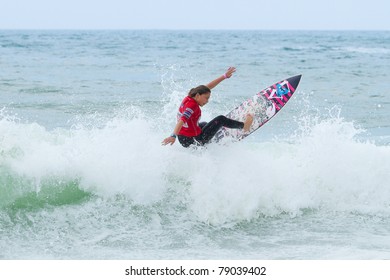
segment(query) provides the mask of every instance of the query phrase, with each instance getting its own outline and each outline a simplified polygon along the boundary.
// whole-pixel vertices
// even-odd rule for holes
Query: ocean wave
[[[183,206],[180,211],[186,211],[196,220],[216,224],[254,219],[260,216],[299,215],[310,209],[318,211],[343,211],[388,216],[390,212],[389,168],[390,164],[390,147],[360,140],[356,137],[361,131],[354,124],[334,115],[322,119],[312,116],[302,116],[297,119],[299,126],[288,138],[262,141],[244,141],[237,143],[211,144],[203,149],[184,149],[178,144],[165,148],[159,144],[165,135],[163,130],[140,113],[130,116],[113,118],[100,127],[80,126],[69,129],[57,129],[50,131],[35,123],[25,123],[3,116],[0,120],[0,172],[1,190],[0,209],[30,209],[83,203],[92,197],[107,199],[120,196],[128,200],[130,204],[146,208],[163,203],[165,211],[174,204]]]

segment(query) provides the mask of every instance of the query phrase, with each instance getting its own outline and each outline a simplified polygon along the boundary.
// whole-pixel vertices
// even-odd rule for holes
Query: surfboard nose
[[[297,75],[289,78],[288,81],[293,88],[296,89],[301,79],[302,75],[302,74],[298,75]]]

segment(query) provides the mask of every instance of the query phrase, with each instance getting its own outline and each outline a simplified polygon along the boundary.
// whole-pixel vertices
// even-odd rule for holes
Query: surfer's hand
[[[176,139],[176,138],[171,136],[166,138],[162,141],[162,145],[164,145],[164,146],[168,144],[172,145],[172,143],[173,145]]]
[[[234,67],[229,67],[225,74],[224,75],[225,78],[230,78],[236,70],[236,68]]]

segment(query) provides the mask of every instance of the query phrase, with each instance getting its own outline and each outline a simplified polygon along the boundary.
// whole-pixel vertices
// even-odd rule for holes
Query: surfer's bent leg
[[[194,137],[187,137],[182,135],[178,135],[178,139],[181,145],[186,148],[192,145],[203,145],[209,143],[221,127],[225,127],[233,129],[240,129],[244,128],[244,123],[242,122],[230,119],[222,115],[221,115],[206,123],[204,122],[199,124],[202,129],[202,133],[198,136]]]
[[[194,137],[189,137],[181,135],[176,136],[178,137],[179,142],[182,146],[186,148],[190,146],[191,145],[196,144]]]
[[[198,137],[187,137],[182,135],[178,135],[178,138],[179,142],[182,146],[186,148],[192,145],[195,145],[200,146],[204,144],[201,140],[200,134]],[[205,122],[200,122],[199,125],[203,131],[203,128],[209,123]]]
[[[196,138],[200,143],[205,144],[209,142],[222,127],[225,127],[235,129],[241,129],[244,127],[244,123],[242,122],[230,119],[222,115],[220,115],[212,120],[203,127],[202,128],[202,133],[198,136]]]
[[[203,129],[207,124],[207,122],[201,122],[200,121],[199,126],[203,131]]]

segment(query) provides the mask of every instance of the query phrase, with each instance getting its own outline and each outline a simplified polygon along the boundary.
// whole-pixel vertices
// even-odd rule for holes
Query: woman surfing
[[[242,129],[246,132],[248,132],[253,121],[252,115],[248,114],[244,123],[236,120],[230,119],[222,115],[216,117],[208,123],[205,122],[199,123],[201,115],[201,107],[207,104],[211,95],[211,90],[224,80],[230,78],[236,70],[235,66],[230,68],[221,76],[212,81],[206,85],[201,85],[191,89],[188,94],[183,100],[179,108],[177,123],[171,135],[162,141],[162,145],[174,144],[177,137],[182,147],[188,147],[192,145],[202,146],[210,142],[220,128],[225,127],[233,129]]]

